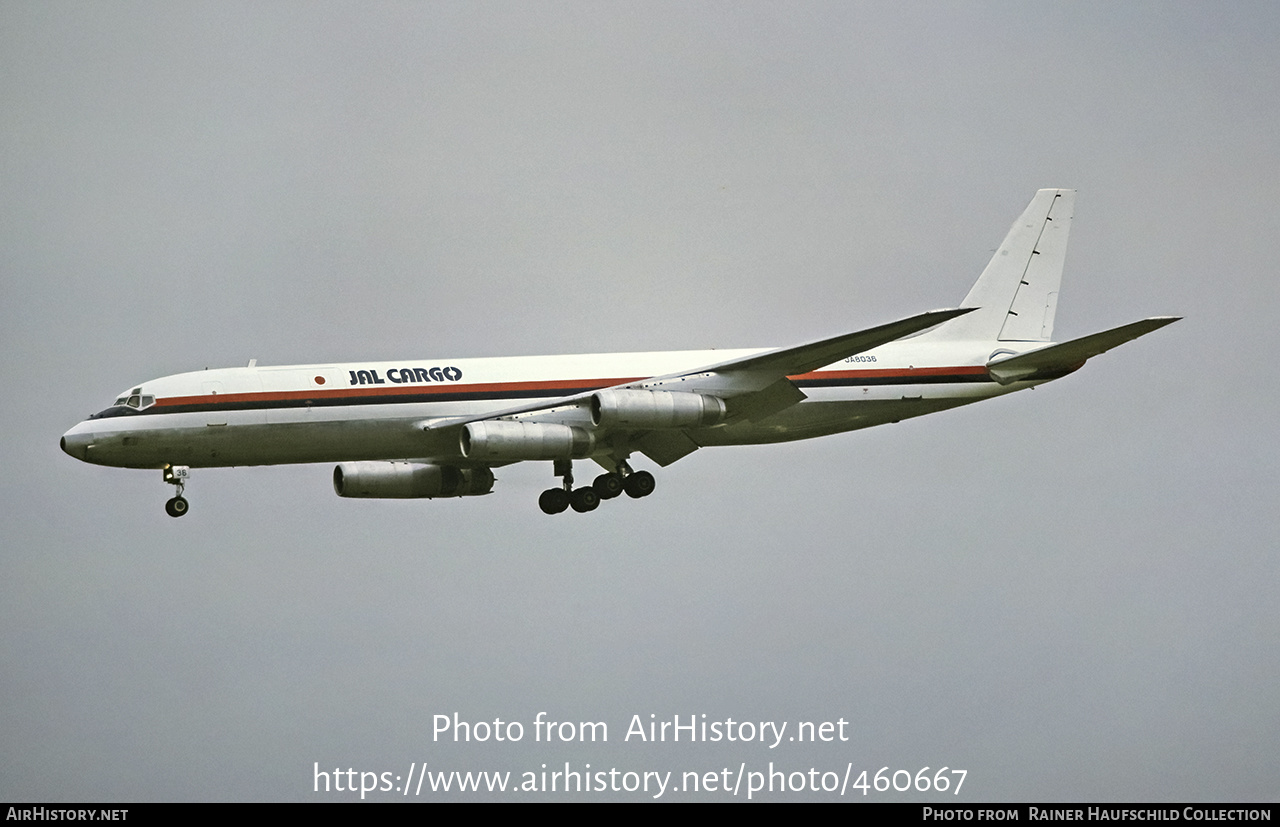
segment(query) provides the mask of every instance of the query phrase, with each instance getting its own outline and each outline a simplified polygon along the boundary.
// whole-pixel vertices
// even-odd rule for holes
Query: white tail
[[[1043,189],[1038,192],[1013,226],[989,263],[960,306],[977,308],[974,312],[950,321],[923,335],[930,339],[1051,342],[1057,300],[1074,206],[1075,190]]]

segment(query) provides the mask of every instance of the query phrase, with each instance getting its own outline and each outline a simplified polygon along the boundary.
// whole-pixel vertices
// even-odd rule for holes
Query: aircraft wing
[[[771,372],[781,377],[806,373],[934,326],[951,319],[971,312],[978,308],[958,308],[930,311],[887,324],[810,343],[770,351],[705,367],[691,373],[706,371],[730,372],[751,371]]]
[[[764,417],[803,400],[806,396],[786,377],[808,372],[934,326],[972,311],[974,307],[931,311],[872,328],[796,346],[771,350],[682,372],[633,381],[602,390],[628,390],[671,391],[704,394],[724,399],[729,420]],[[461,427],[476,422],[507,419],[540,422],[583,423],[591,397],[600,390],[594,390],[549,400],[544,400],[481,415],[440,419],[422,423],[419,427],[428,432]],[[629,432],[625,439],[663,466],[697,449],[698,445],[680,428],[660,431]]]
[[[1008,384],[1013,382],[1056,378],[1078,369],[1090,358],[1179,320],[1182,317],[1153,317],[1063,343],[1051,345],[1022,354],[993,360],[986,365],[991,377],[1002,384]]]

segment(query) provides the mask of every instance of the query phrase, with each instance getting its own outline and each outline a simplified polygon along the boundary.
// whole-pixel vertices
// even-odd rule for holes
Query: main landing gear
[[[189,478],[189,467],[183,466],[174,466],[166,465],[163,469],[163,476],[164,482],[176,486],[176,496],[168,500],[165,505],[166,513],[172,517],[180,517],[186,514],[189,508],[188,501],[182,496],[186,482]]]
[[[546,489],[539,497],[539,505],[545,514],[558,514],[571,507],[581,514],[596,509],[601,501],[615,498],[625,492],[631,498],[646,497],[654,491],[656,484],[653,475],[646,471],[633,471],[625,461],[618,462],[617,471],[598,475],[591,485],[573,489],[572,463],[568,460],[555,460],[554,474],[563,478],[562,487]]]

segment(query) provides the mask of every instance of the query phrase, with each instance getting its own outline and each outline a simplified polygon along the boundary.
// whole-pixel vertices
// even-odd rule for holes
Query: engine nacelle
[[[363,461],[338,464],[334,469],[333,482],[336,493],[341,497],[364,498],[425,498],[475,496],[491,493],[495,477],[489,468],[463,468],[423,463],[383,461]]]
[[[591,416],[594,425],[661,429],[709,426],[717,424],[724,419],[726,411],[724,401],[718,397],[695,393],[618,389],[610,389],[593,394],[590,401]]]
[[[561,424],[508,421],[481,421],[467,424],[461,431],[460,446],[463,456],[469,459],[500,461],[548,460],[582,458],[588,456],[594,448],[594,436],[585,429]]]

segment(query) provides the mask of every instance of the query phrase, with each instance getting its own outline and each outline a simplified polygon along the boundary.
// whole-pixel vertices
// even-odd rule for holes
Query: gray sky
[[[1276,194],[1280,177],[1280,9],[1274,3],[1010,4],[2,3],[0,17],[0,375],[11,397],[1,430],[8,472],[0,480],[0,800],[341,800],[312,793],[313,768],[541,771],[539,766],[632,770],[804,770],[966,768],[961,800],[1274,800],[1280,700],[1277,570]],[[455,501],[345,501],[333,496],[329,466],[196,470],[187,518],[167,518],[159,473],[88,467],[59,452],[58,435],[133,383],[207,366],[601,351],[787,345],[958,302],[1037,187],[1080,189],[1055,333],[1066,339],[1159,313],[1187,318],[1041,389],[898,425],[791,445],[703,450],[660,472],[654,496],[551,519],[536,509],[548,464],[502,469],[493,496]],[[622,740],[632,715],[757,721],[848,720],[850,740],[831,744],[639,744]],[[457,713],[464,719],[523,721],[520,744],[432,743],[432,715]],[[609,744],[533,743],[537,712],[558,720],[607,721]]]

